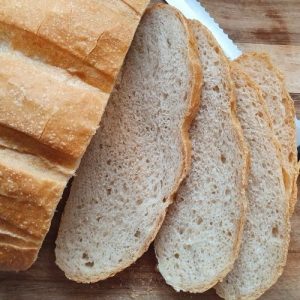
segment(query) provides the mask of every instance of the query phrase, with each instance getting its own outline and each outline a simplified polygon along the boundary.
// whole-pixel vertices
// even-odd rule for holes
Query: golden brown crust
[[[237,59],[237,62],[240,63],[249,59],[254,59],[261,60],[274,74],[279,80],[281,82],[282,100],[283,106],[284,104],[286,114],[285,121],[288,125],[290,129],[290,133],[292,133],[292,137],[289,144],[289,148],[286,152],[288,157],[282,157],[291,178],[288,188],[290,196],[290,215],[292,215],[294,211],[295,205],[297,201],[297,180],[299,172],[299,168],[297,162],[296,137],[296,130],[294,118],[295,118],[295,110],[293,101],[290,96],[286,88],[285,83],[284,77],[280,71],[274,66],[271,60],[269,55],[266,53],[250,52],[243,55]]]
[[[184,120],[183,120],[181,129],[182,145],[182,154],[183,160],[182,162],[181,173],[175,184],[173,189],[166,201],[166,206],[170,205],[173,201],[174,196],[180,184],[185,177],[190,166],[191,158],[191,144],[188,131],[192,121],[194,118],[199,108],[200,102],[200,97],[202,82],[202,75],[197,44],[194,36],[188,25],[187,21],[181,13],[171,6],[159,3],[152,6],[146,10],[145,14],[150,14],[153,10],[164,9],[168,9],[180,20],[186,32],[188,43],[188,60],[192,75],[190,85],[190,90],[187,96],[187,100],[189,103]],[[156,236],[162,224],[166,214],[166,209],[158,215],[152,230],[140,251],[134,254],[134,258],[123,262],[121,266],[112,273],[103,273],[93,277],[86,278],[72,274],[65,273],[66,277],[77,282],[84,283],[93,283],[113,276],[130,265],[145,253]]]
[[[76,84],[69,83],[70,76],[58,76],[52,69],[48,69],[38,63],[34,64],[31,60],[25,57],[13,55],[9,52],[2,52],[0,55],[0,62],[1,66],[0,75],[1,100],[0,117],[0,124],[23,133],[52,148],[75,158],[79,158],[83,155],[91,136],[95,133],[96,127],[99,122],[109,95],[87,86]]]
[[[148,4],[149,0],[108,1],[104,0],[96,1],[74,0],[37,1],[33,0],[21,1],[22,5],[20,5],[20,0],[12,0],[1,3],[0,23],[8,26],[13,30],[22,30],[25,36],[21,37],[13,36],[14,44],[19,48],[25,48],[34,55],[44,50],[40,49],[49,46],[57,50],[46,56],[48,63],[66,68],[71,68],[70,72],[77,74],[83,79],[96,86],[105,92],[111,92],[117,75],[128,49],[141,16]],[[90,68],[86,69],[84,65],[92,67],[98,72],[93,72]],[[74,64],[74,57],[83,64]],[[55,56],[57,51],[60,57]],[[28,44],[28,39],[33,42]]]
[[[36,260],[38,252],[39,249],[35,248],[21,248],[13,246],[10,244],[4,244],[0,243],[0,269],[4,271],[22,271],[27,269],[30,268],[34,261]]]
[[[24,270],[31,266],[35,259],[49,226],[58,201],[69,178],[74,174],[82,156],[98,126],[118,72],[122,64],[141,16],[149,1],[145,0],[88,1],[84,0],[55,0],[51,1],[14,0],[1,2],[0,13],[0,65],[0,192],[0,269],[11,270]]]

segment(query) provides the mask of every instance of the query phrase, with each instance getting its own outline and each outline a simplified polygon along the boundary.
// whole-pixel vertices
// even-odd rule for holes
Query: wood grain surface
[[[58,208],[50,231],[46,238],[37,261],[29,271],[16,274],[14,273],[0,272],[0,300],[39,299],[52,299],[56,300],[67,299],[107,299],[111,300],[126,299],[143,299],[147,300],[158,299],[169,300],[193,299],[208,300],[219,299],[213,289],[203,294],[194,294],[176,293],[166,284],[156,269],[156,262],[152,245],[147,253],[128,269],[114,277],[99,283],[88,285],[78,284],[67,280],[64,275],[55,264],[54,249],[54,243],[62,210],[68,194],[69,188],[67,188]],[[288,88],[295,102],[298,117],[300,117],[300,0],[203,0],[202,2],[233,40],[237,42],[244,51],[256,50],[269,52],[272,57],[285,74]],[[266,300],[300,300],[300,201],[299,201],[292,219],[292,228],[290,248],[286,267],[284,273],[277,283],[260,298]]]

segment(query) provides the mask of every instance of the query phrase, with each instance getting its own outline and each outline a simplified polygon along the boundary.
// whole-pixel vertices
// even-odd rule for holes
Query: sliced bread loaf
[[[186,173],[190,158],[190,145],[187,132],[192,118],[198,108],[201,79],[200,65],[196,43],[184,19],[179,12],[166,5],[155,5],[146,12],[138,29],[121,74],[109,102],[99,129],[89,148],[73,183],[69,199],[65,208],[56,242],[56,262],[69,279],[86,283],[98,281],[114,275],[131,264],[145,252],[156,235],[164,218],[167,206],[172,202],[172,197]]]
[[[116,0],[112,1],[100,0],[42,0],[5,0],[0,2],[0,185],[0,270],[19,271],[28,269],[36,259],[45,236],[49,228],[57,204],[70,177],[73,176],[87,147],[99,124],[111,91],[141,17],[150,0]]]
[[[250,152],[250,165],[249,182],[247,190],[248,209],[240,253],[233,269],[222,282],[217,285],[217,294],[226,299],[256,299],[268,289],[278,278],[281,274],[286,261],[289,239],[289,231],[288,194],[284,185],[289,179],[283,168],[279,144],[275,139],[271,126],[271,120],[267,114],[266,106],[260,91],[246,75],[242,73],[237,64],[232,63],[232,75],[236,86],[237,102],[237,111]]]
[[[297,164],[296,133],[294,117],[295,119],[295,112],[293,100],[291,99],[287,90],[286,89],[283,76],[277,68],[272,63],[269,56],[263,53],[249,53],[240,57],[237,61],[246,73],[250,75],[258,86],[261,88],[266,103],[267,109],[271,118],[275,135],[279,142],[280,143],[283,155],[283,160],[286,169],[292,179],[287,187],[290,194],[290,214],[292,214],[297,200],[297,179],[299,171]]]
[[[245,191],[247,164],[247,152],[243,140],[240,126],[236,117],[234,92],[230,74],[229,64],[218,44],[205,27],[193,20],[190,25],[197,39],[203,71],[202,105],[190,130],[190,134],[192,142],[192,167],[188,176],[179,189],[176,200],[169,210],[164,223],[155,241],[155,249],[158,262],[158,268],[168,284],[172,285],[177,291],[202,292],[213,286],[229,272],[233,265],[238,253],[245,213]]]

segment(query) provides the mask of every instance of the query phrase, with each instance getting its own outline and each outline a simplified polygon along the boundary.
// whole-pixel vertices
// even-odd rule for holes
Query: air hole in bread
[[[179,253],[175,253],[174,257],[178,259],[179,257]]]
[[[163,198],[163,203],[167,202],[166,201],[166,197]]]
[[[171,39],[167,39],[167,43],[169,48],[171,48],[172,44],[170,40]]]
[[[82,259],[88,259],[89,258],[87,253],[85,251],[82,255]]]
[[[168,98],[168,94],[166,93],[162,93],[162,97],[164,101],[165,100]]]
[[[198,217],[196,222],[199,226],[203,221],[204,220],[200,217]]]
[[[140,232],[141,231],[137,230],[134,235],[136,238],[140,237]]]
[[[260,112],[256,113],[257,116],[261,118],[263,118],[264,117],[262,112],[258,111]]]
[[[186,90],[184,97],[185,102],[188,98],[188,92]]]
[[[191,245],[189,244],[184,244],[183,247],[185,250],[191,250]]]
[[[220,91],[219,86],[217,84],[216,87],[215,85],[213,89],[214,91],[219,93]]]
[[[272,233],[273,237],[277,237],[279,232],[278,230],[278,226],[276,224],[272,229]]]
[[[176,82],[179,86],[182,86],[182,80],[181,79],[177,79]]]
[[[91,262],[87,262],[86,261],[85,266],[89,267],[93,267],[94,265],[94,261],[89,261]]]
[[[221,154],[221,159],[222,163],[226,163],[226,158],[224,154]]]
[[[141,205],[143,202],[144,201],[140,198],[141,199],[137,199],[136,203],[137,205]]]
[[[112,189],[110,188],[108,188],[106,189],[107,195],[111,195]]]

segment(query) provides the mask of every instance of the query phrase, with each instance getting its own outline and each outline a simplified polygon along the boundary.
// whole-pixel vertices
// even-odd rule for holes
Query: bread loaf
[[[143,0],[112,1],[48,0],[44,1],[22,0],[3,0],[0,6],[0,184],[0,270],[24,270],[30,267],[35,260],[44,238],[49,228],[54,211],[68,180],[74,173],[86,148],[97,128],[116,78],[142,13],[149,1]]]
[[[189,24],[196,35],[203,72],[202,105],[190,130],[192,145],[192,165],[190,173],[178,190],[177,197],[169,209],[164,223],[155,241],[155,250],[158,261],[158,268],[168,284],[178,291],[202,292],[213,286],[230,271],[238,254],[243,225],[245,217],[245,191],[248,155],[239,123],[236,117],[234,90],[230,75],[229,64],[218,44],[209,31],[197,21],[193,21]]]
[[[250,78],[243,73],[237,63],[232,63],[232,75],[236,86],[237,102],[237,111],[250,152],[250,167],[249,182],[247,191],[248,209],[241,247],[240,254],[234,265],[233,269],[222,282],[217,285],[217,293],[224,298],[230,300],[256,299],[275,283],[282,272],[285,264],[288,250],[290,223],[289,222],[289,193],[284,184],[288,186],[289,176],[284,169],[280,147],[271,127],[272,123],[267,111],[261,92]]]
[[[88,150],[78,171],[78,175],[74,180],[69,198],[63,214],[56,243],[56,262],[68,278],[80,282],[95,282],[114,275],[136,261],[149,247],[163,221],[167,207],[171,203],[175,192],[186,173],[190,159],[190,145],[187,132],[192,118],[198,106],[201,80],[199,59],[196,44],[183,16],[177,10],[165,5],[155,5],[146,12],[137,31],[118,82],[111,97],[99,129]]]

